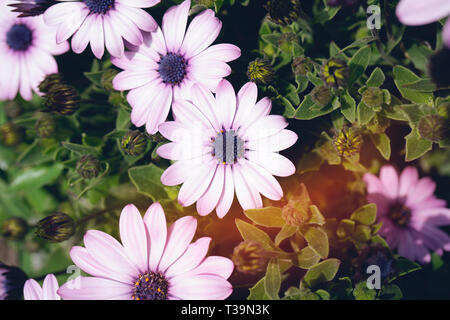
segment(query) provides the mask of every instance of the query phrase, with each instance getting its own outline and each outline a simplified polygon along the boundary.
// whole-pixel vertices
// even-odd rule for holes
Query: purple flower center
[[[14,24],[11,28],[6,35],[6,41],[8,45],[12,50],[17,51],[26,51],[32,43],[33,36],[32,38],[32,31],[26,25],[22,24]]]
[[[139,276],[137,280],[135,281],[132,296],[133,300],[168,300],[168,289],[169,283],[161,273],[157,273],[150,271],[147,273]]]
[[[403,204],[399,203],[394,203],[396,204],[391,205],[388,215],[391,220],[398,226],[400,227],[404,227],[408,226],[411,218],[412,214],[411,210]]]
[[[235,130],[221,131],[213,140],[213,148],[212,155],[217,159],[223,164],[232,164],[236,163],[238,159],[243,158],[245,149],[244,146],[244,141],[240,138]]]
[[[185,77],[187,73],[187,62],[184,57],[177,54],[172,53],[168,53],[168,54],[162,57],[158,63],[159,65],[158,71],[164,83],[168,83],[173,85],[177,85],[181,83]]]
[[[91,13],[98,14],[106,14],[109,10],[113,8],[115,3],[115,0],[84,0],[84,2],[90,11]]]

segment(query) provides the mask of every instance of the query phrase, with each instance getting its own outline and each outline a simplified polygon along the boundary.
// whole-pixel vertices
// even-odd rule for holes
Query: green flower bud
[[[449,120],[439,115],[427,115],[421,119],[418,126],[419,132],[422,138],[435,142],[438,142],[443,139],[448,135],[449,131]]]
[[[54,135],[56,128],[56,124],[54,119],[51,115],[44,114],[36,121],[35,128],[37,135],[41,138],[49,138]]]
[[[4,221],[1,227],[1,236],[8,240],[23,240],[26,235],[29,229],[27,222],[23,219],[18,217],[13,217]]]
[[[259,242],[252,240],[245,240],[238,245],[234,248],[232,256],[232,260],[238,271],[242,273],[250,275],[254,275],[259,274],[264,272],[268,261],[267,253]]]
[[[320,76],[327,86],[336,88],[341,87],[346,87],[349,76],[349,69],[346,62],[344,60],[337,58],[331,58],[323,64],[321,68],[321,72]]]
[[[114,69],[107,69],[102,75],[101,80],[101,84],[103,88],[107,91],[114,91],[113,84],[113,80],[119,72],[118,70]]]
[[[328,105],[331,101],[333,96],[331,89],[325,86],[320,86],[314,88],[311,93],[311,97],[314,103],[315,103],[320,106],[324,106]]]
[[[337,152],[341,156],[345,157],[349,157],[358,154],[363,142],[362,136],[359,133],[357,129],[353,128],[344,128],[334,137],[333,142]]]
[[[54,242],[61,242],[67,240],[75,233],[76,227],[75,221],[71,217],[64,213],[55,213],[44,218],[37,223],[36,235],[44,239]]]
[[[14,146],[20,143],[22,139],[23,135],[23,131],[22,128],[13,123],[6,123],[0,126],[0,140],[4,145],[9,146]]]
[[[7,116],[11,119],[13,119],[20,115],[21,111],[22,113],[22,108],[20,104],[14,101],[9,101],[4,105],[4,109]]]
[[[47,93],[52,90],[53,87],[60,84],[64,84],[64,81],[62,75],[58,73],[54,73],[54,74],[47,75],[44,79],[39,85],[38,87],[40,92],[43,93]]]
[[[94,157],[90,155],[85,155],[80,158],[78,162],[77,161],[76,169],[80,176],[84,179],[91,179],[97,177],[99,173],[100,169],[100,162]]]
[[[284,44],[288,44],[292,42],[297,40],[297,35],[293,32],[283,32],[280,37],[278,41],[278,43],[280,47],[284,45]]]
[[[299,75],[305,76],[308,72],[312,71],[313,66],[311,61],[309,58],[300,56],[301,57],[295,57],[292,63],[292,68],[293,72],[296,76]]]
[[[267,0],[263,7],[268,11],[269,19],[273,22],[277,24],[284,25],[288,25],[295,21],[299,19],[301,9],[300,8],[300,4],[299,0]]]
[[[273,77],[273,70],[270,64],[270,62],[264,59],[257,58],[257,59],[249,63],[247,71],[247,75],[250,81],[260,84],[267,84],[271,82]]]
[[[373,108],[381,106],[384,102],[384,96],[383,92],[380,88],[376,87],[369,87],[363,92],[362,97],[362,101],[369,107]]]
[[[70,115],[74,113],[79,107],[80,102],[80,98],[77,90],[73,86],[69,85],[62,84],[58,84],[53,86],[49,92],[44,96],[45,101],[44,102],[46,109],[45,111],[49,111],[57,114],[64,115]]]
[[[137,130],[133,130],[135,131],[130,131],[122,138],[121,143],[121,147],[125,154],[133,156],[138,156],[142,154],[145,150],[147,145],[147,140],[146,136],[139,131]]]

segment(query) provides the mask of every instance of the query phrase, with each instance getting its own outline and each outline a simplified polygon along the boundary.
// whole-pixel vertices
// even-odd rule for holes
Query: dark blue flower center
[[[109,10],[113,8],[115,3],[115,0],[84,0],[84,2],[90,11],[91,13],[98,14],[106,14]]]
[[[412,213],[410,209],[403,204],[401,203],[396,203],[392,205],[391,206],[389,210],[389,214],[388,214],[390,218],[397,226],[401,227],[405,227],[409,225],[411,219]]]
[[[168,300],[168,287],[169,285],[163,274],[150,271],[147,273],[139,276],[135,282],[132,294],[132,300]]]
[[[187,73],[187,61],[181,56],[173,53],[169,53],[162,57],[159,62],[159,66],[158,70],[163,81],[165,83],[176,85],[180,84],[183,80]]]
[[[32,42],[32,32],[26,25],[22,24],[14,24],[11,28],[7,33],[6,38],[7,43],[10,48],[15,51],[26,51]]]
[[[235,130],[231,130],[225,131],[219,133],[216,138],[213,139],[213,148],[212,155],[217,159],[223,164],[233,164],[237,162],[237,160],[244,157],[245,148],[244,147],[244,141],[240,138]]]

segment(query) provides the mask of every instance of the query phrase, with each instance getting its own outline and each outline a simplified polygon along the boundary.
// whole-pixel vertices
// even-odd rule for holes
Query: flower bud
[[[20,268],[5,265],[0,260],[0,299],[5,300],[18,300],[22,298],[24,285],[28,277]]]
[[[23,131],[22,128],[13,123],[6,123],[0,126],[0,140],[4,145],[9,146],[14,146],[20,143],[22,139],[23,135]]]
[[[49,111],[57,114],[64,115],[70,115],[74,113],[79,107],[80,102],[80,98],[77,91],[73,86],[69,85],[62,84],[58,84],[53,86],[49,92],[44,96],[44,104],[46,107],[45,111]]]
[[[336,150],[340,156],[349,157],[358,154],[363,142],[362,136],[359,133],[357,129],[353,128],[344,128],[334,137],[333,142],[335,146]]]
[[[133,130],[135,131],[130,131],[122,138],[121,143],[121,147],[124,153],[128,155],[134,156],[138,156],[142,154],[145,150],[147,145],[147,140],[146,136],[139,131],[137,130]]]
[[[238,271],[245,274],[254,275],[262,273],[265,269],[268,262],[268,258],[266,253],[264,249],[260,243],[256,241],[252,240],[245,240],[238,245],[234,248],[232,256],[232,260],[236,267]]]
[[[383,92],[380,88],[376,87],[368,87],[362,94],[362,101],[369,107],[373,108],[381,106],[384,102],[384,96]]]
[[[61,242],[67,240],[75,233],[76,227],[75,221],[71,217],[64,213],[55,213],[44,218],[37,223],[36,235],[44,239],[54,242]]]
[[[36,134],[41,138],[49,138],[54,135],[56,128],[56,124],[54,119],[51,115],[44,114],[37,120],[35,126]]]
[[[247,71],[247,75],[250,81],[254,82],[258,84],[267,84],[271,82],[273,77],[273,70],[270,64],[270,62],[264,59],[257,58],[257,59],[249,63]]]
[[[1,236],[8,240],[23,240],[26,235],[29,229],[27,222],[23,219],[19,217],[11,217],[13,218],[6,219],[3,223],[1,227]]]
[[[321,72],[320,76],[327,86],[336,88],[341,87],[346,87],[349,76],[349,69],[346,62],[344,60],[337,58],[331,58],[323,64],[321,68]]]
[[[308,222],[311,218],[311,213],[309,208],[311,204],[310,197],[305,185],[302,183],[298,192],[290,197],[286,205],[283,206],[282,211],[282,217],[287,224],[295,226],[300,226]]]
[[[267,0],[263,7],[268,11],[269,19],[273,22],[277,24],[284,25],[288,25],[295,21],[299,18],[300,12],[300,4],[299,0]]]
[[[114,91],[113,84],[113,80],[119,72],[118,70],[114,69],[107,69],[102,75],[101,80],[101,84],[103,88],[107,91]]]
[[[91,179],[97,177],[100,170],[100,164],[99,160],[94,157],[90,155],[85,155],[80,158],[78,162],[77,161],[76,169],[80,176],[84,179]]]
[[[292,63],[292,68],[293,72],[296,76],[300,75],[305,76],[308,72],[312,71],[312,64],[310,59],[306,57],[298,56],[300,57],[295,57]]]
[[[319,86],[314,88],[311,92],[311,97],[314,103],[318,105],[323,107],[327,105],[331,102],[333,95],[329,87],[323,86]]]
[[[22,111],[22,108],[20,104],[14,101],[9,101],[4,105],[4,109],[7,116],[11,119],[13,119],[19,116]]]
[[[60,84],[64,84],[64,81],[62,75],[58,73],[54,73],[54,74],[47,75],[44,79],[39,85],[38,87],[40,92],[43,93],[47,93],[52,90],[53,87]]]
[[[443,139],[448,135],[449,131],[449,120],[439,115],[435,114],[436,115],[428,115],[422,118],[419,122],[418,129],[420,134],[422,138],[435,142],[438,142]]]

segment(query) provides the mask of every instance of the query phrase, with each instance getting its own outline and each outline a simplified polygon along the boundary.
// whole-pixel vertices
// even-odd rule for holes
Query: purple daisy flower
[[[185,299],[202,300],[227,298],[232,293],[232,286],[227,280],[234,268],[232,261],[224,257],[212,256],[205,258],[212,238],[203,237],[191,244],[197,225],[196,219],[191,216],[180,218],[167,229],[164,211],[159,203],[154,203],[149,207],[143,219],[135,205],[127,205],[121,213],[119,225],[122,244],[109,235],[100,231],[90,230],[84,236],[84,247],[74,246],[70,252],[71,258],[78,267],[94,277],[80,277],[63,285],[57,292],[63,299],[82,300],[98,299],[105,300],[150,300]]]
[[[36,280],[30,279],[25,282],[23,294],[25,300],[61,300],[60,296],[56,293],[59,287],[56,277],[52,274],[49,274],[45,277],[42,288]]]
[[[2,76],[0,79],[0,100],[10,100],[14,99],[19,91],[23,99],[27,100],[31,100],[33,91],[39,94],[38,85],[44,79],[46,75],[58,72],[58,67],[53,55],[60,55],[69,50],[68,42],[56,43],[56,31],[45,25],[42,16],[26,18],[19,18],[17,13],[11,12],[12,8],[8,7],[9,1],[2,0],[0,4],[0,56]]]
[[[141,8],[147,8],[158,4],[161,0],[76,0],[72,1],[68,0],[59,0],[64,1],[52,6],[44,12],[44,19],[47,25],[56,27],[57,31],[56,38],[58,43],[66,40],[73,35],[71,45],[74,52],[79,54],[84,51],[89,43],[94,54],[99,60],[103,57],[105,45],[111,56],[120,57],[124,54],[124,40],[134,45],[140,45],[143,41],[142,31],[152,32],[156,29],[157,24],[153,18]]]
[[[450,224],[450,209],[446,208],[446,201],[436,198],[433,194],[437,184],[427,177],[419,179],[418,172],[415,167],[406,167],[399,177],[393,166],[387,165],[381,168],[379,178],[371,174],[366,174],[364,178],[368,191],[367,201],[377,205],[377,212],[378,220],[383,223],[380,231],[392,249],[397,248],[399,254],[411,260],[415,260],[425,263],[430,262],[431,257],[430,250],[441,255],[443,250],[450,251],[450,237],[438,227]]]
[[[159,126],[160,133],[172,142],[163,145],[157,149],[157,154],[164,158],[177,161],[163,173],[161,180],[163,184],[172,186],[182,184],[178,197],[179,204],[187,207],[197,201],[197,210],[200,215],[208,215],[215,207],[218,217],[222,218],[230,210],[236,190],[237,198],[243,209],[258,208],[262,207],[261,194],[272,200],[280,200],[283,195],[282,188],[273,175],[285,177],[295,173],[295,167],[290,160],[277,153],[293,145],[299,137],[293,132],[285,129],[288,124],[284,117],[279,115],[269,115],[271,108],[271,100],[266,97],[257,102],[257,86],[251,82],[244,85],[236,95],[232,85],[225,79],[219,83],[215,97],[204,85],[194,84],[191,91],[192,103],[182,100],[174,102],[173,107],[174,121],[169,121]]]
[[[155,134],[158,130],[158,125],[165,121],[169,113],[172,102],[181,99],[189,99],[191,86],[195,83],[201,83],[214,92],[219,81],[230,74],[231,70],[227,63],[238,58],[241,53],[239,48],[230,44],[218,44],[210,46],[215,40],[219,34],[222,24],[211,9],[205,10],[195,17],[186,30],[187,21],[191,2],[187,0],[177,6],[171,7],[164,15],[162,23],[162,29],[158,28],[154,33],[144,35],[144,43],[138,47],[130,47],[131,51],[126,52],[122,58],[113,58],[111,63],[124,70],[115,77],[113,83],[115,90],[130,90],[127,97],[128,101],[132,107],[131,119],[134,125],[139,127],[145,125],[148,133]]]
[[[428,24],[439,20],[446,17],[450,16],[450,0],[401,0],[396,9],[396,13],[399,20],[406,25],[416,26]],[[450,20],[447,20],[443,32],[443,38],[447,47],[450,48]]]

